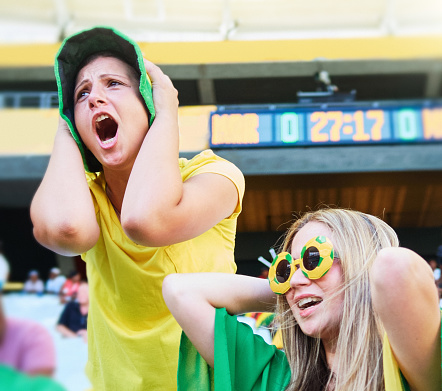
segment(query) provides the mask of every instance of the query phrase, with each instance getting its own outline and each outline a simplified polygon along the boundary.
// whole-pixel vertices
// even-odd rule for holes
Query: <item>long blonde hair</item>
[[[334,362],[334,373],[330,372],[325,359],[325,352],[321,345],[320,339],[305,335],[297,325],[284,295],[278,298],[278,312],[280,316],[284,346],[292,373],[291,382],[286,390],[295,391],[311,391],[331,389],[342,391],[346,390],[351,391],[358,390],[377,391],[384,390],[382,359],[382,336],[383,328],[373,309],[370,289],[369,272],[371,265],[377,254],[382,248],[399,246],[399,242],[395,231],[380,219],[360,212],[343,209],[321,209],[304,215],[293,224],[285,236],[282,251],[290,251],[293,238],[302,227],[311,221],[323,223],[333,232],[333,244],[339,255],[343,276],[343,285],[340,292],[344,292],[344,300]]]

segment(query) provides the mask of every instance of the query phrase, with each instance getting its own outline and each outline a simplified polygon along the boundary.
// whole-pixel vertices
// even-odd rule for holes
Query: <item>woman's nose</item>
[[[99,87],[95,87],[90,90],[89,97],[88,96],[89,104],[90,108],[97,107],[106,103],[106,99],[104,91],[100,88]]]
[[[303,272],[300,267],[297,267],[297,269],[293,274],[290,283],[291,288],[295,288],[301,286],[306,286],[311,284],[311,280],[305,276]]]

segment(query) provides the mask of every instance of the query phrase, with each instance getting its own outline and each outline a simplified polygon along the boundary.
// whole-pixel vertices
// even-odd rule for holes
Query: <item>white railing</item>
[[[0,0],[0,43],[56,43],[65,36],[82,29],[96,25],[111,25],[118,28],[138,41],[153,42],[176,41],[264,40],[284,39],[391,36],[442,34],[442,0],[436,0],[281,0],[118,0],[37,0]]]

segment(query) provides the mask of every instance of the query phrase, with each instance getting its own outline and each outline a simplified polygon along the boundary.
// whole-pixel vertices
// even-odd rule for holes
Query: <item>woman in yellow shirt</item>
[[[61,118],[48,168],[30,208],[35,238],[43,245],[59,254],[70,255],[81,254],[86,263],[90,294],[90,304],[88,320],[88,362],[86,370],[96,390],[175,390],[180,328],[167,309],[161,294],[162,281],[167,274],[208,271],[235,273],[234,246],[237,218],[240,212],[244,188],[244,177],[237,167],[206,149],[191,160],[179,159],[178,98],[171,81],[157,66],[144,59],[137,44],[115,29],[99,27],[75,34],[64,41],[57,55],[55,69],[58,87]]]

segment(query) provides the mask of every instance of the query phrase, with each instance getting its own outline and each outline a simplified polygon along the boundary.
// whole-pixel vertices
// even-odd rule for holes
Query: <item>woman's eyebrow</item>
[[[76,94],[77,90],[85,84],[87,84],[89,81],[89,79],[85,79],[81,81],[74,89],[74,95]]]
[[[105,73],[107,74],[103,74],[99,75],[99,79],[104,79],[110,77],[120,77],[127,78],[129,77],[123,74],[119,74]]]
[[[130,77],[123,74],[119,74],[105,73],[106,74],[102,74],[98,77],[101,81],[101,79],[105,79],[111,77],[123,78],[126,79],[130,80]],[[76,86],[74,90],[74,94],[76,93],[77,89],[78,89],[85,84],[89,83],[90,80],[88,79],[84,79]]]

